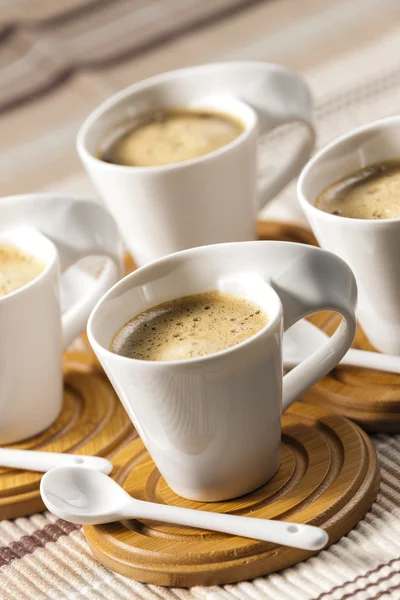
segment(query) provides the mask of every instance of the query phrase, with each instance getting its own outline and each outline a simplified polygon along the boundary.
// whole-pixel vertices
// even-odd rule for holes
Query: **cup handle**
[[[95,255],[109,257],[100,275],[88,292],[62,315],[62,332],[64,348],[68,347],[77,336],[84,330],[91,311],[97,302],[102,296],[123,274],[123,265],[121,257],[121,244],[117,228],[110,214],[101,206],[92,201],[69,198],[63,208],[62,220],[55,221],[46,227],[41,228],[43,233],[56,245],[59,254],[61,269],[63,271],[82,258]]]
[[[308,160],[315,144],[316,134],[312,112],[312,100],[310,92],[304,80],[294,73],[285,69],[279,69],[271,74],[264,89],[254,91],[255,96],[253,107],[257,112],[259,120],[260,135],[286,123],[295,122],[300,122],[306,125],[304,136],[299,145],[278,172],[274,175],[266,174],[260,178],[258,185],[259,211],[271,200],[294,178],[298,175]],[[259,104],[266,105],[266,99],[259,97],[262,91],[268,99],[267,107],[260,109]]]
[[[299,320],[312,313],[322,310],[332,310],[341,314],[343,319],[334,334],[323,347],[318,350],[285,375],[283,379],[283,392],[282,411],[286,410],[297,398],[332,370],[342,358],[349,348],[354,337],[356,329],[355,309],[357,298],[357,289],[354,275],[346,263],[337,256],[327,252],[314,253],[313,262],[300,262],[287,269],[278,279],[270,283],[280,297],[283,306],[284,324],[284,330],[288,329]]]
[[[117,263],[110,259],[104,267],[100,276],[87,294],[62,314],[62,329],[63,347],[66,349],[80,333],[84,330],[91,311],[97,302],[112,285],[118,281],[122,274],[121,270]]]

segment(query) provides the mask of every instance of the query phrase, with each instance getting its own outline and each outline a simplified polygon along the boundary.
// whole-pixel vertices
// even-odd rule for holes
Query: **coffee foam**
[[[37,277],[45,269],[45,264],[40,260],[35,257],[24,252],[17,247],[10,244],[2,244],[0,247],[0,297],[5,296],[13,292],[22,287]]]
[[[316,201],[315,206],[323,211],[340,216],[361,219],[387,219],[400,217],[400,161],[396,160],[369,166],[354,173],[342,180],[335,183],[321,193]]]
[[[175,109],[157,111],[149,115],[144,115],[141,123],[136,119],[136,124],[113,142],[109,148],[100,154],[103,160],[117,164],[142,167],[166,165],[192,159],[210,153],[231,142],[243,132],[243,124],[229,116],[215,112]]]
[[[235,345],[254,335],[268,323],[267,314],[254,302],[246,298],[218,292],[210,292],[181,298],[154,307],[133,318],[116,334],[111,345],[111,350],[120,355],[137,359],[157,361],[184,360],[196,358],[217,352]]]

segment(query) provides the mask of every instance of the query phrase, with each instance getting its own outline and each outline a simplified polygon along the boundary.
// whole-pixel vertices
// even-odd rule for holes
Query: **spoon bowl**
[[[112,522],[114,512],[117,521],[121,511],[127,502],[136,503],[141,502],[134,499],[119,485],[112,479],[93,469],[85,469],[84,473],[81,469],[67,467],[54,469],[46,473],[42,478],[40,488],[41,495],[46,506],[53,514],[71,522],[81,524],[99,524]],[[138,506],[138,513],[134,516],[139,516],[140,511]]]

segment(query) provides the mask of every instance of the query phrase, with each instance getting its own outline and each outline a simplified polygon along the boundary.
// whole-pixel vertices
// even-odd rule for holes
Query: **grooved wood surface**
[[[365,515],[377,495],[380,477],[375,449],[366,434],[352,422],[318,407],[296,402],[284,415],[280,468],[272,480],[251,494],[229,501],[210,503],[200,503],[181,498],[170,489],[160,475],[139,438],[123,449],[114,458],[116,468],[112,475],[134,498],[171,505],[262,518],[270,518],[318,525],[327,530],[331,544],[341,538]],[[253,578],[280,570],[312,556],[311,552],[228,535],[145,520],[132,521],[99,526],[85,526],[84,530],[90,547],[94,554],[104,565],[121,574],[139,581],[158,585],[186,587],[190,586],[223,584]]]

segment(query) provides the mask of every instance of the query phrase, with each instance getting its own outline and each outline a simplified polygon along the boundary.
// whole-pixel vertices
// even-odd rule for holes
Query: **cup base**
[[[168,483],[169,487],[178,495],[186,499],[201,502],[217,502],[231,500],[251,493],[267,483],[273,478],[279,469],[280,462],[280,458],[278,454],[278,459],[270,467],[268,471],[250,485],[242,486],[238,485],[238,481],[233,485],[226,485],[220,488],[200,489],[189,489],[178,486],[172,485]]]
[[[51,414],[49,418],[39,423],[24,423],[23,426],[18,425],[18,426],[14,428],[10,426],[7,427],[6,431],[0,431],[0,446],[9,445],[26,441],[41,434],[55,422],[61,413],[62,404],[60,401],[60,405],[57,408],[56,412]]]

